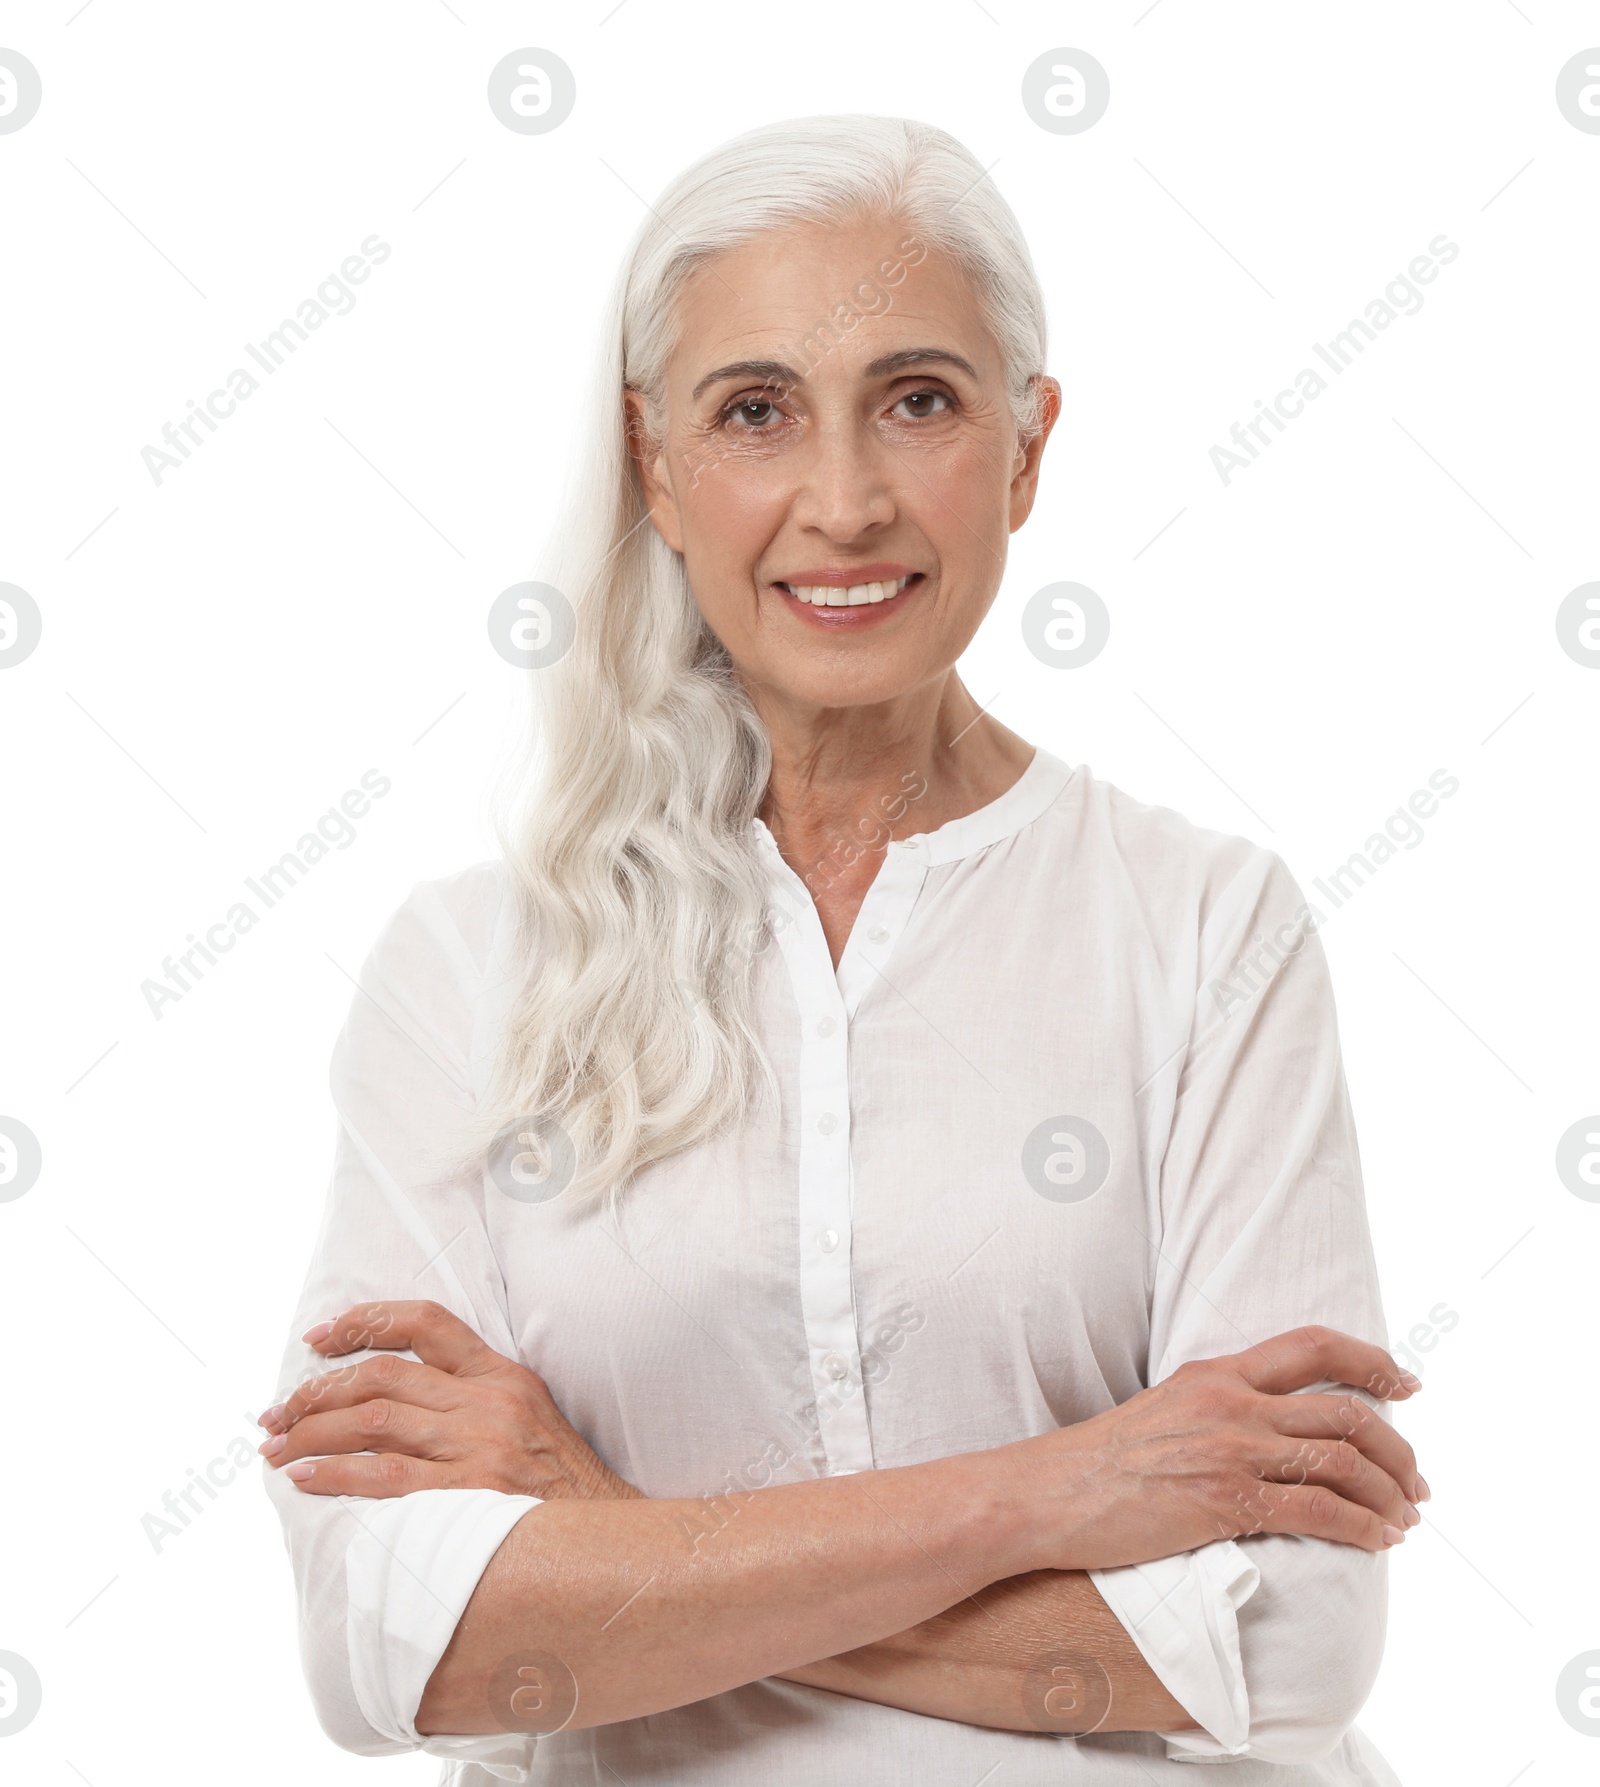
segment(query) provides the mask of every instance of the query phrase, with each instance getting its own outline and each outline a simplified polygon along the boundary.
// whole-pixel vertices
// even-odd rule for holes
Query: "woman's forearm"
[[[713,1500],[550,1500],[523,1517],[491,1559],[421,1699],[415,1726],[428,1735],[586,1728],[668,1709],[905,1632],[989,1584],[1034,1568],[1040,1561],[1026,1505],[988,1454],[974,1453],[922,1465],[794,1484]]]
[[[1084,1590],[1014,1583],[990,1600],[1026,1616],[997,1651],[962,1635],[1006,1623],[982,1605],[915,1632],[991,1585],[1040,1572],[1074,1573],[1141,1563],[1244,1532],[1287,1532],[1381,1551],[1419,1518],[1408,1497],[1425,1494],[1410,1448],[1357,1396],[1293,1393],[1325,1379],[1392,1395],[1399,1370],[1380,1347],[1312,1325],[1237,1354],[1191,1362],[1113,1410],[991,1450],[713,1498],[651,1500],[610,1474],[556,1469],[567,1449],[589,1450],[561,1421],[540,1379],[532,1415],[508,1422],[500,1405],[516,1396],[494,1377],[527,1372],[509,1359],[486,1372],[481,1340],[436,1305],[396,1305],[348,1312],[364,1335],[373,1309],[404,1313],[425,1347],[466,1335],[475,1369],[451,1380],[497,1398],[485,1417],[491,1435],[512,1434],[492,1472],[470,1433],[452,1485],[509,1486],[542,1498],[492,1556],[421,1696],[414,1723],[425,1736],[590,1727],[647,1715],[827,1661],[825,1687],[902,1677],[882,1699],[949,1717],[959,1698],[963,1723],[1010,1724],[1020,1684],[1026,1722],[1034,1694],[1051,1720],[1088,1714],[1084,1729],[1171,1730],[1180,1724],[1117,1630],[1104,1624],[1086,1654],[1081,1643],[1100,1616],[1090,1599],[1063,1644],[1055,1598]],[[369,1451],[371,1401],[387,1433],[413,1406],[365,1363],[301,1387],[271,1418],[273,1456],[309,1495],[409,1494],[420,1471],[403,1430],[391,1452]],[[364,1347],[335,1324],[320,1339],[332,1354]],[[1289,1439],[1299,1439],[1290,1479],[1276,1478]],[[840,1662],[896,1638],[899,1646]]]
[[[1037,1570],[982,1586],[922,1622],[869,1643],[779,1672],[782,1679],[951,1721],[1004,1729],[1066,1731],[1163,1731],[1193,1728],[1191,1716],[1164,1688],[1085,1571]],[[688,1552],[710,1543],[751,1499],[674,1503],[673,1518]],[[451,1716],[446,1694],[459,1690],[452,1677],[473,1667],[465,1643],[431,1686],[417,1720]],[[549,1684],[555,1714],[563,1687],[570,1698],[575,1682]],[[530,1525],[526,1541],[537,1548],[550,1534]],[[479,1615],[500,1591],[488,1583]],[[526,1693],[516,1711],[538,1713]],[[572,1726],[603,1721],[575,1716]],[[626,1499],[644,1499],[624,1483]],[[522,1578],[508,1570],[507,1585]]]
[[[1193,1718],[1165,1689],[1085,1572],[1042,1570],[998,1582],[907,1630],[848,1653],[782,1672],[785,1679],[933,1717],[1001,1729],[1058,1731],[1168,1731],[1194,1728]]]

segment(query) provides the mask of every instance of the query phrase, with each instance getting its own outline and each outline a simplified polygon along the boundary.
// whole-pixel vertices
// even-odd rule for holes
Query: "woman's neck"
[[[837,963],[856,913],[891,840],[926,832],[992,803],[1017,781],[1034,756],[1034,748],[980,708],[952,670],[941,684],[913,692],[890,706],[827,709],[804,714],[762,711],[772,748],[772,772],[760,811],[783,856],[812,892]]]

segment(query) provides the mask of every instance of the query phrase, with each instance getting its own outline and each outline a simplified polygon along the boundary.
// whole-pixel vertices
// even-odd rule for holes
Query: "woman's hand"
[[[540,1376],[489,1348],[466,1324],[433,1301],[397,1301],[362,1305],[309,1330],[303,1339],[329,1358],[372,1348],[411,1349],[421,1362],[381,1355],[311,1378],[259,1419],[272,1436],[259,1449],[268,1462],[312,1493],[385,1498],[429,1488],[478,1487],[548,1499],[626,1499],[643,1493],[610,1471],[561,1414]]]
[[[1324,1380],[1363,1389],[1381,1401],[1410,1395],[1422,1386],[1381,1348],[1323,1326],[1293,1330],[1235,1354],[1185,1364],[1163,1381],[1094,1418],[1008,1448],[1031,1479],[1046,1520],[1058,1523],[1046,1542],[1054,1568],[1108,1568],[1170,1555],[1215,1541],[1261,1533],[1299,1534],[1376,1550],[1389,1549],[1421,1518],[1413,1502],[1429,1498],[1411,1446],[1357,1394],[1292,1393]]]

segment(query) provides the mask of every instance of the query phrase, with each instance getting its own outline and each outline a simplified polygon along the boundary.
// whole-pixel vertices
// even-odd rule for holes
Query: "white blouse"
[[[760,820],[778,943],[752,959],[761,1032],[783,1093],[775,1108],[763,1093],[743,1131],[644,1171],[614,1218],[505,1192],[487,1172],[451,1177],[439,1167],[487,1079],[512,980],[513,896],[504,866],[490,862],[415,888],[375,944],[332,1061],[339,1139],[324,1219],[291,1333],[367,1299],[432,1297],[537,1372],[605,1463],[654,1497],[687,1497],[920,1462],[1006,1443],[1095,1416],[1194,1358],[1230,1353],[1305,1322],[1321,1321],[1383,1345],[1386,1336],[1325,959],[1303,896],[1276,855],[1140,802],[1041,750],[1010,790],[982,809],[888,848],[835,972],[814,903]],[[1101,1593],[1199,1731],[1072,1737],[971,1727],[772,1679],[646,1718],[554,1735],[421,1738],[412,1724],[421,1694],[489,1557],[537,1500],[488,1490],[433,1490],[391,1499],[318,1497],[266,1470],[298,1584],[303,1660],[321,1723],[337,1744],[364,1755],[423,1749],[451,1759],[444,1780],[714,1787],[1029,1787],[1038,1782],[1149,1787],[1205,1762],[1208,1787],[1399,1787],[1352,1721],[1376,1677],[1384,1631],[1387,1557],[1320,1540],[1260,1534],[1093,1576]],[[328,1364],[291,1338],[277,1394]]]

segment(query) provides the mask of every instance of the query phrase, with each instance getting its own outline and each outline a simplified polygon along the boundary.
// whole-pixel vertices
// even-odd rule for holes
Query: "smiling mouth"
[[[795,585],[779,582],[774,586],[804,605],[819,608],[840,608],[875,607],[893,601],[909,588],[923,581],[923,573],[913,573],[903,577],[848,585]]]

